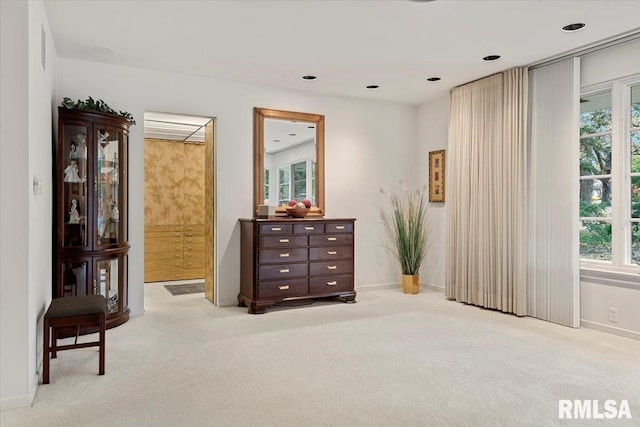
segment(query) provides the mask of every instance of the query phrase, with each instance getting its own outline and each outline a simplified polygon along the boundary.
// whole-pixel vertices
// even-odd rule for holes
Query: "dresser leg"
[[[348,296],[344,296],[340,297],[344,302],[349,304],[352,303],[356,303],[355,299],[356,297],[356,295],[346,295]]]
[[[263,304],[251,303],[248,305],[249,309],[249,311],[248,309],[249,314],[264,314],[267,308],[271,306],[273,304]]]

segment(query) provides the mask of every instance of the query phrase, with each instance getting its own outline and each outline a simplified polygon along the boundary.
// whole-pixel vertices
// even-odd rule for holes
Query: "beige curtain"
[[[458,301],[526,316],[526,305],[527,159],[526,141],[528,73],[526,68],[515,68],[454,89],[451,94],[447,187],[448,191],[447,213],[448,219],[446,282],[446,297]]]

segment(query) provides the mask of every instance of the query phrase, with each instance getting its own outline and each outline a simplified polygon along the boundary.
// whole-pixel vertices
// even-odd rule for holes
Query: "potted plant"
[[[402,273],[402,283],[404,293],[415,294],[419,293],[419,277],[420,269],[427,252],[429,244],[429,228],[426,211],[427,205],[425,198],[425,188],[418,190],[410,191],[405,188],[401,191],[389,194],[382,190],[381,191],[390,201],[391,209],[382,213],[383,222],[392,241],[391,248],[400,265]]]

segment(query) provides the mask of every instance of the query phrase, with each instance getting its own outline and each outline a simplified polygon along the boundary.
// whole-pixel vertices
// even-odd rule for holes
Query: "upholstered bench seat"
[[[101,295],[65,297],[53,299],[44,317],[44,340],[43,363],[43,384],[49,384],[49,358],[57,358],[57,351],[96,346],[99,346],[99,375],[104,375],[105,355],[105,333],[107,306],[106,298]],[[99,340],[95,342],[76,343],[81,326],[97,327],[99,331]],[[76,326],[76,340],[73,344],[57,346],[58,328],[68,328]]]

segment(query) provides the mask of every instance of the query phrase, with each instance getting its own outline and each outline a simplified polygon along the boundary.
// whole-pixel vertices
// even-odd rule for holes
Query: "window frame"
[[[631,260],[631,223],[640,221],[631,217],[631,177],[639,174],[631,172],[631,143],[630,134],[632,129],[630,120],[631,94],[631,87],[640,85],[640,73],[628,78],[582,87],[580,93],[581,97],[611,90],[611,183],[612,189],[611,212],[611,261],[580,258],[581,268],[594,269],[627,273],[637,273],[640,267]],[[593,218],[601,222],[605,218]],[[579,216],[579,223],[583,218]]]

